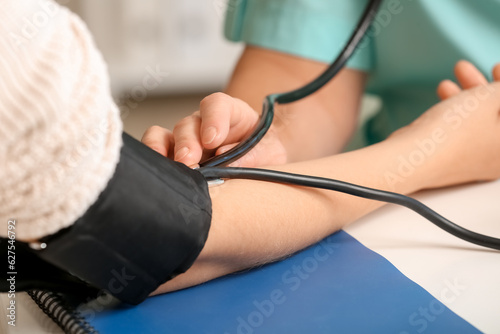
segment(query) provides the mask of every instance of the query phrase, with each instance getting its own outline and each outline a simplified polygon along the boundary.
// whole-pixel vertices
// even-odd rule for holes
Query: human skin
[[[500,178],[500,82],[485,85],[482,75],[472,79],[478,72],[475,68],[462,64],[465,70],[459,80],[468,90],[462,91],[459,86],[450,82],[439,85],[440,96],[446,99],[429,110],[412,124],[397,131],[385,141],[359,150],[320,159],[284,165],[272,168],[288,172],[333,178],[374,188],[408,194],[421,190],[479,181],[495,180]],[[230,273],[277,260],[311,245],[379,207],[381,203],[330,191],[248,180],[228,180],[223,185],[210,189],[213,205],[212,226],[205,246],[197,260],[187,272],[160,286],[155,294],[168,292],[198,284]],[[434,151],[425,157],[425,161],[414,166],[414,171],[409,175],[397,175],[401,157],[410,157],[419,147],[417,143],[430,140],[434,141]],[[494,69],[494,77],[500,81],[500,66]],[[162,133],[155,131],[157,140],[162,141]],[[155,136],[150,134],[149,141],[154,141]],[[434,140],[439,132],[438,140]]]
[[[192,167],[211,156],[223,153],[244,139],[252,132],[260,114],[262,102],[267,94],[288,91],[304,85],[322,73],[327,65],[307,59],[260,48],[248,46],[239,61],[224,93],[215,93],[205,98],[200,104],[200,110],[178,122],[172,132],[164,130],[164,141],[170,145],[159,145],[155,142],[145,142],[160,153]],[[276,106],[274,122],[267,134],[256,147],[231,166],[253,167],[282,164],[313,159],[339,153],[351,137],[357,123],[359,106],[367,78],[367,73],[348,68],[343,70],[329,83],[316,93],[298,102]],[[443,99],[459,92],[462,88],[467,89],[487,82],[486,78],[469,63],[462,61],[456,64],[455,72],[460,86],[449,80],[443,81],[438,88],[438,94]],[[500,64],[493,71],[498,77],[500,70]],[[163,130],[153,128],[149,131],[153,133]],[[146,133],[145,140],[151,137]]]
[[[227,150],[246,137],[253,129],[261,112],[263,101],[266,95],[289,91],[302,86],[315,78],[327,68],[326,64],[270,50],[248,46],[239,60],[224,94],[218,93],[209,96],[200,103],[200,110],[180,121],[173,130],[172,143],[170,157],[189,166],[195,165],[215,153],[219,154]],[[352,69],[344,69],[330,82],[315,94],[300,101],[276,107],[274,124],[264,138],[253,150],[238,162],[242,166],[250,166],[275,165],[312,159],[339,153],[348,141],[357,126],[358,113],[367,75],[363,72]],[[166,154],[161,147],[151,147],[162,154]],[[310,135],[313,128],[315,135]]]

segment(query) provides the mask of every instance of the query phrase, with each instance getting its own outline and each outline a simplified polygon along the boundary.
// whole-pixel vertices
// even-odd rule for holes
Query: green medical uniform
[[[370,77],[366,91],[381,96],[383,103],[382,110],[367,123],[364,130],[368,143],[374,143],[384,139],[396,129],[409,123],[438,101],[435,88],[442,79],[453,78],[453,67],[458,60],[465,59],[475,64],[491,79],[491,69],[500,59],[500,0],[385,0],[369,33],[370,37],[364,41],[348,64],[352,68],[369,72]],[[331,62],[342,49],[364,10],[368,0],[230,0],[227,12],[225,34],[228,39],[283,52],[327,63]]]

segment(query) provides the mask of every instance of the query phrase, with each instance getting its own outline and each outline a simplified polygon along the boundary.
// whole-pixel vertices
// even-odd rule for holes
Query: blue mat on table
[[[345,232],[341,231],[285,260],[245,272],[224,277],[197,287],[147,299],[142,305],[134,307],[121,307],[92,313],[86,317],[92,326],[101,333],[183,333],[251,334],[256,333],[411,333],[480,333],[477,329],[451,311],[422,288],[399,272],[389,261],[365,247]]]

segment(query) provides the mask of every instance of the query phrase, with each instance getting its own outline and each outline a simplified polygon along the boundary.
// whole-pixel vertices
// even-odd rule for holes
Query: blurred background
[[[139,139],[149,126],[156,124],[170,128],[183,117],[197,110],[200,101],[204,96],[223,89],[242,50],[242,45],[227,42],[223,36],[224,15],[229,0],[105,0],[58,0],[79,15],[88,25],[100,50],[108,64],[113,95],[122,112],[125,130]],[[151,72],[158,73],[158,86],[153,89],[147,89],[142,82]]]
[[[96,42],[108,64],[114,98],[121,110],[125,131],[139,139],[147,128],[153,125],[159,125],[171,129],[179,120],[197,110],[201,99],[211,93],[223,90],[242,51],[244,45],[228,42],[223,35],[225,14],[229,0],[104,0],[56,0],[76,13],[86,22],[94,36]],[[359,127],[379,109],[381,101],[373,96],[365,96],[361,110]],[[149,76],[151,72],[161,74],[158,86],[153,89],[147,89],[143,83],[144,78]],[[349,150],[364,145],[359,130],[346,149]]]

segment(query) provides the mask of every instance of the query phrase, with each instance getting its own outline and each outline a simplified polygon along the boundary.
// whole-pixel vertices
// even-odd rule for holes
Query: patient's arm
[[[334,178],[370,187],[408,194],[424,189],[482,180],[492,180],[500,177],[500,82],[464,92],[433,107],[414,123],[398,131],[384,142],[356,151],[317,160],[282,166],[277,169],[290,172]],[[334,192],[247,180],[231,180],[220,186],[211,189],[213,204],[213,216],[212,225],[206,245],[194,265],[185,273],[161,286],[155,293],[161,293],[195,285],[226,274],[282,258],[314,243],[382,205],[376,202]],[[402,166],[404,160],[407,165],[403,171]]]

